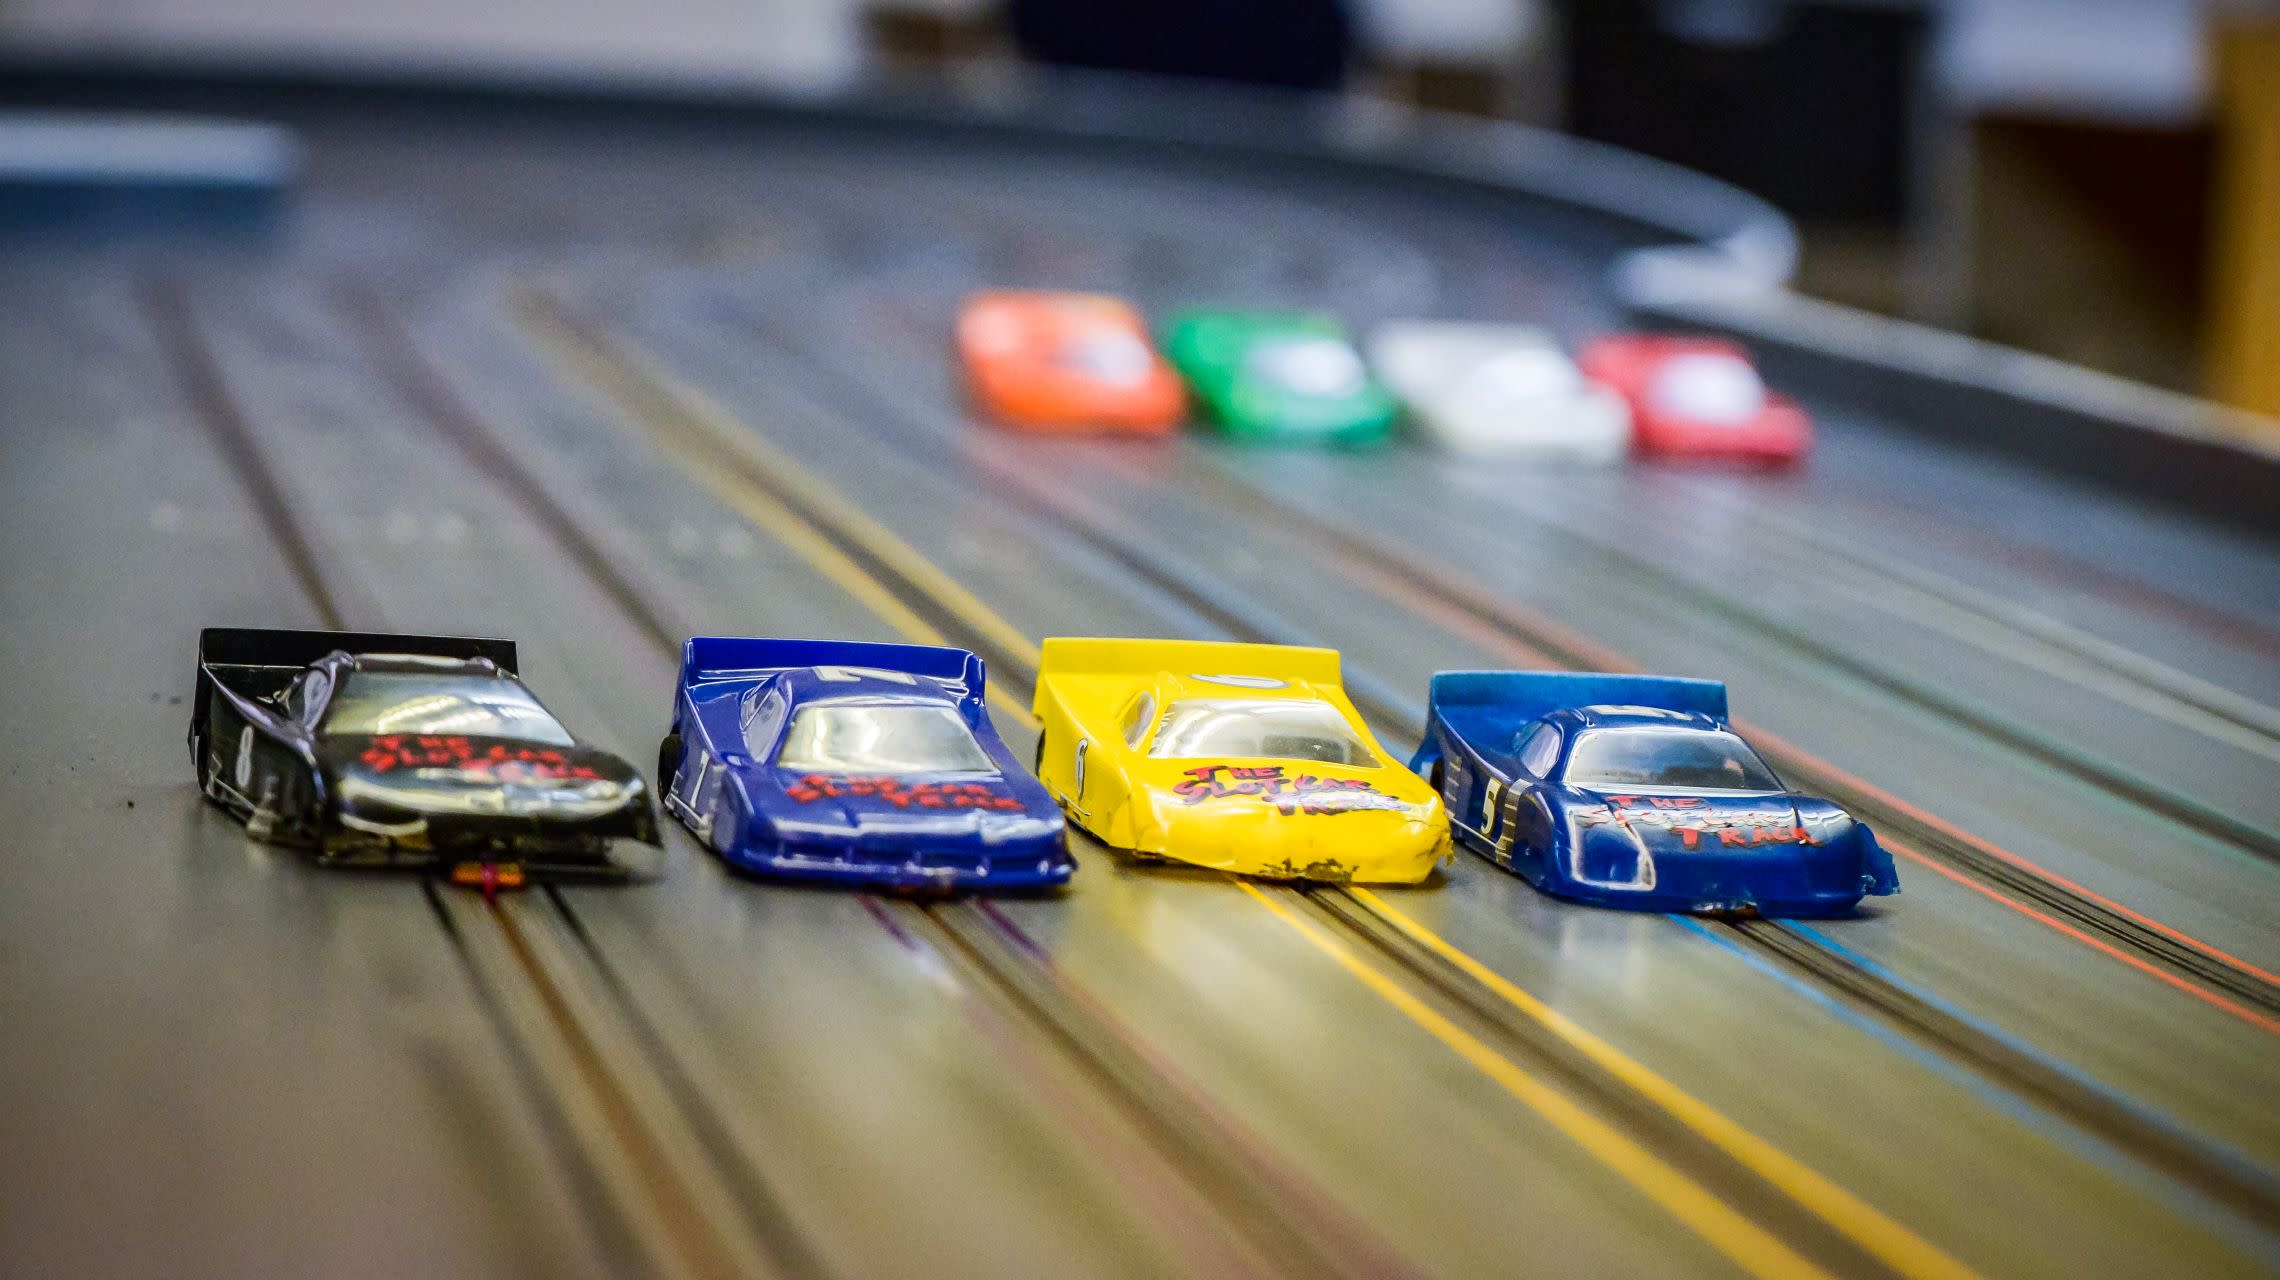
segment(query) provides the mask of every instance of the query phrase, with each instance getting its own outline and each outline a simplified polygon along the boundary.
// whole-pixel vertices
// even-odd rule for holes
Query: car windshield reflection
[[[1619,728],[1588,731],[1580,737],[1570,755],[1564,778],[1569,785],[1593,788],[1626,787],[1663,787],[1694,790],[1769,791],[1782,789],[1778,780],[1747,744],[1734,734],[1720,731],[1652,728]]]
[[[995,771],[995,767],[955,709],[940,705],[908,703],[841,703],[808,705],[795,712],[775,760],[779,768],[814,773],[911,773]]]
[[[502,678],[417,672],[351,671],[341,683],[325,713],[325,731],[338,735],[452,735],[513,739],[568,747],[574,739],[518,682]]]
[[[1338,709],[1323,701],[1307,699],[1238,699],[1193,698],[1176,701],[1165,714],[1148,751],[1153,758],[1252,758],[1292,760],[1367,767],[1377,763],[1366,745],[1355,734]]]

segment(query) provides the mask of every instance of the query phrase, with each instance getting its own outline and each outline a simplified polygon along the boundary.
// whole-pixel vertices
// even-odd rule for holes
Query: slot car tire
[[[676,730],[669,733],[661,740],[658,766],[656,774],[657,794],[661,799],[670,796],[676,789],[678,772],[683,750],[682,735]]]
[[[202,796],[207,794],[211,785],[211,773],[204,736],[194,724],[187,733],[187,744],[193,760],[195,776]]]

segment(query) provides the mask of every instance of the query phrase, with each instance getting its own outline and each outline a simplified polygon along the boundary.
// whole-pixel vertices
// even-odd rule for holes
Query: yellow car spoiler
[[[1234,674],[1268,676],[1332,688],[1342,686],[1341,663],[1338,651],[1326,648],[1215,641],[1051,637],[1044,639],[1037,683],[1040,698],[1047,680],[1070,675],[1151,675],[1162,670],[1184,675]]]

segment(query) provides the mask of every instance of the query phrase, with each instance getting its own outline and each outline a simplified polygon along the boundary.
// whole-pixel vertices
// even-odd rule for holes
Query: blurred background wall
[[[594,78],[667,84],[739,85],[795,91],[831,90],[851,80],[864,57],[861,0],[174,0],[0,0],[0,39],[13,49],[47,55],[320,69],[436,71],[566,80]]]
[[[1241,80],[1314,91],[1355,93],[1562,128],[1704,169],[1765,195],[1804,223],[1803,289],[1832,299],[1941,324],[2172,387],[2280,413],[2280,27],[2280,0],[550,0],[0,0],[0,58],[103,63],[822,93],[883,77],[911,84],[1012,75],[1034,62]]]

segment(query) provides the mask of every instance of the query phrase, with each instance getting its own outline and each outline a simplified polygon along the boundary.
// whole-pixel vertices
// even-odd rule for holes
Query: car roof
[[[1637,705],[1600,704],[1556,712],[1546,718],[1565,720],[1582,729],[1645,727],[1681,728],[1721,732],[1727,728],[1722,722],[1703,713]]]

